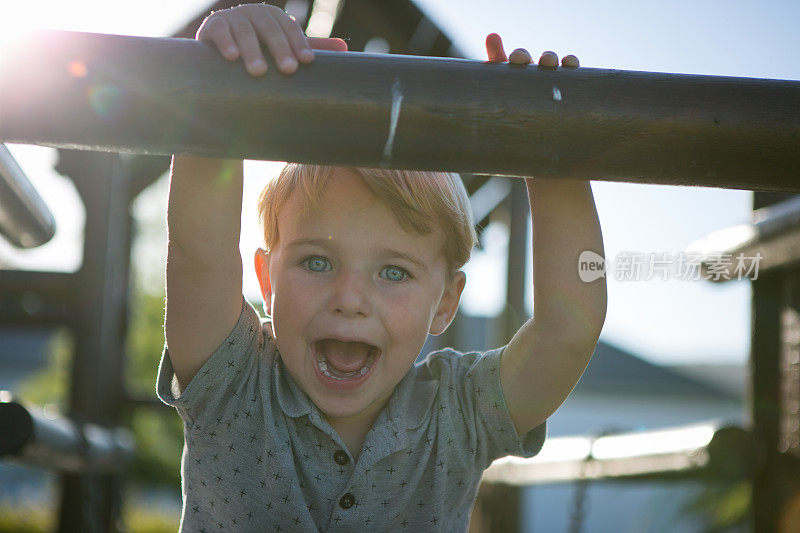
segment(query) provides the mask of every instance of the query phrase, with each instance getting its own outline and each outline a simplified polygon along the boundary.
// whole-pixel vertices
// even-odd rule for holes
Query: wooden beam
[[[784,270],[800,262],[800,196],[794,196],[779,202],[762,207],[753,211],[751,224],[742,224],[715,231],[690,244],[687,248],[688,252],[695,254],[698,261],[702,278],[717,283],[743,279],[756,280],[759,275],[776,270]]]
[[[357,166],[381,166],[521,176],[557,177],[763,190],[800,191],[800,82],[637,72],[584,68],[551,70],[465,60],[318,51],[315,62],[291,76],[279,75],[272,64],[269,75],[254,80],[239,63],[227,62],[206,44],[186,39],[146,38],[43,30],[15,46],[15,54],[4,54],[0,68],[0,141],[85,149],[153,154],[183,153],[222,157],[298,161]]]

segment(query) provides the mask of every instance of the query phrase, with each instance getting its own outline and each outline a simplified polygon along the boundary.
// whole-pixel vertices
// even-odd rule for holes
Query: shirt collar
[[[280,407],[286,415],[293,418],[297,418],[311,413],[313,407],[312,403],[306,394],[300,389],[291,376],[282,361],[279,352],[275,349],[275,357],[273,365],[273,384]]]

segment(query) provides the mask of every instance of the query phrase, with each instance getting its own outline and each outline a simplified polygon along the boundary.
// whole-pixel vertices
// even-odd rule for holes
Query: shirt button
[[[340,465],[345,465],[349,463],[349,458],[346,452],[342,450],[337,450],[334,454],[334,461]]]
[[[346,510],[353,506],[355,502],[355,498],[352,493],[345,493],[342,497],[339,502],[341,508]]]

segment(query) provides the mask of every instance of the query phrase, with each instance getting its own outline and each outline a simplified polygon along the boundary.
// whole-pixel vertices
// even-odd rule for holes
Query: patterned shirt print
[[[494,459],[508,455],[530,457],[539,452],[545,437],[545,424],[518,438],[500,389],[499,366],[502,348],[484,353],[461,353],[447,349],[430,354],[403,378],[367,436],[357,462],[337,434],[287,372],[265,326],[249,303],[244,300],[240,317],[232,332],[180,394],[167,349],[163,352],[156,388],[161,401],[175,407],[184,424],[184,446],[181,469],[183,506],[180,532],[191,532],[390,531],[466,531],[482,472]]]

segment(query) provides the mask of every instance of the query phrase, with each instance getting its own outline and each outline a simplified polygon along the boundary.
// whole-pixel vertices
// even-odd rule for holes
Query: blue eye
[[[306,258],[303,262],[308,269],[314,272],[322,272],[326,271],[330,269],[330,264],[328,260],[323,257],[317,256]]]
[[[380,273],[381,276],[390,281],[397,282],[405,281],[409,276],[408,272],[404,269],[400,267],[394,266],[388,266],[383,269]]]

